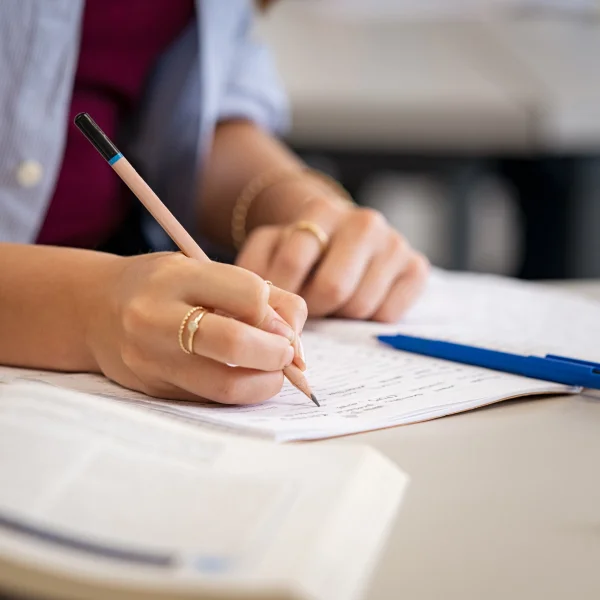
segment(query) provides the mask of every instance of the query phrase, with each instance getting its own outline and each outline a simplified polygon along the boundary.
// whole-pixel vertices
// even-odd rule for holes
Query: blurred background
[[[499,273],[533,279],[600,277],[600,0],[281,0],[260,20],[258,33],[272,47],[292,104],[293,122],[288,141],[310,164],[338,178],[360,203],[377,208],[439,267]]]

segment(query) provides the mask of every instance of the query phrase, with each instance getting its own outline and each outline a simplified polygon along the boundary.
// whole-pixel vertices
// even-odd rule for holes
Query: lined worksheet
[[[211,403],[189,403],[161,401],[122,388],[98,376],[60,374],[0,368],[0,381],[23,378],[47,382],[58,386],[143,404],[149,408],[190,420],[282,441],[317,439],[417,422],[458,413],[506,399],[538,394],[578,392],[575,388],[397,351],[377,343],[376,334],[399,332],[478,345],[526,354],[552,353],[600,361],[600,353],[594,341],[600,337],[600,303],[555,290],[493,276],[458,275],[435,271],[422,301],[399,324],[389,325],[330,320],[310,323],[303,336],[309,367],[307,377],[321,404],[319,409],[293,387],[287,384],[278,396],[260,405],[237,407],[215,405]]]
[[[151,399],[141,394],[127,391],[101,377],[52,374],[48,377],[44,372],[27,372],[27,378],[77,390],[144,404],[153,409],[192,420],[284,441],[318,439],[416,422],[464,411],[508,398],[533,394],[575,392],[574,388],[406,353],[380,346],[375,340],[349,344],[316,333],[306,332],[304,342],[310,366],[307,377],[321,404],[319,408],[288,383],[279,395],[262,404],[238,407],[184,402],[170,402]],[[24,373],[16,372],[15,376],[22,377]]]
[[[317,439],[417,422],[468,410],[507,398],[533,394],[575,392],[573,388],[405,353],[371,344],[344,344],[314,333],[306,333],[305,338],[306,351],[311,365],[306,375],[321,404],[320,409],[288,384],[278,396],[263,404],[243,407],[199,406],[190,403],[156,407],[185,417],[227,426],[241,431],[258,433],[281,441]]]

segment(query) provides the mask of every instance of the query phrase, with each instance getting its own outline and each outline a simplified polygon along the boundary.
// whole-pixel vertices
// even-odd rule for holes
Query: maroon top
[[[86,0],[79,59],[70,109],[68,132],[64,157],[54,195],[38,238],[38,243],[93,248],[103,243],[119,228],[129,208],[132,196],[124,187],[118,177],[73,124],[74,117],[80,112],[88,112],[110,138],[114,140],[120,120],[129,115],[138,105],[149,73],[159,57],[191,21],[194,14],[194,0]]]

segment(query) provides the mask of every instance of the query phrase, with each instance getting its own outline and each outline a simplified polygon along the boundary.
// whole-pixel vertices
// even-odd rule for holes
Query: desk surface
[[[600,488],[600,400],[581,396],[516,401],[427,423],[380,431],[347,438],[348,442],[362,441],[378,448],[410,474],[412,482],[390,540],[373,579],[368,600],[446,600],[567,599],[589,600],[600,598]],[[582,292],[600,298],[600,283],[579,286]]]

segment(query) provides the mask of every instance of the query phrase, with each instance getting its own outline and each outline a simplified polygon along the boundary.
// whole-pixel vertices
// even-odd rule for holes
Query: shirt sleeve
[[[253,30],[254,24],[254,13],[249,7],[243,18],[236,37],[233,58],[219,106],[218,121],[239,118],[247,119],[274,133],[281,134],[289,129],[290,115],[288,100],[271,54],[268,48],[256,38]]]

